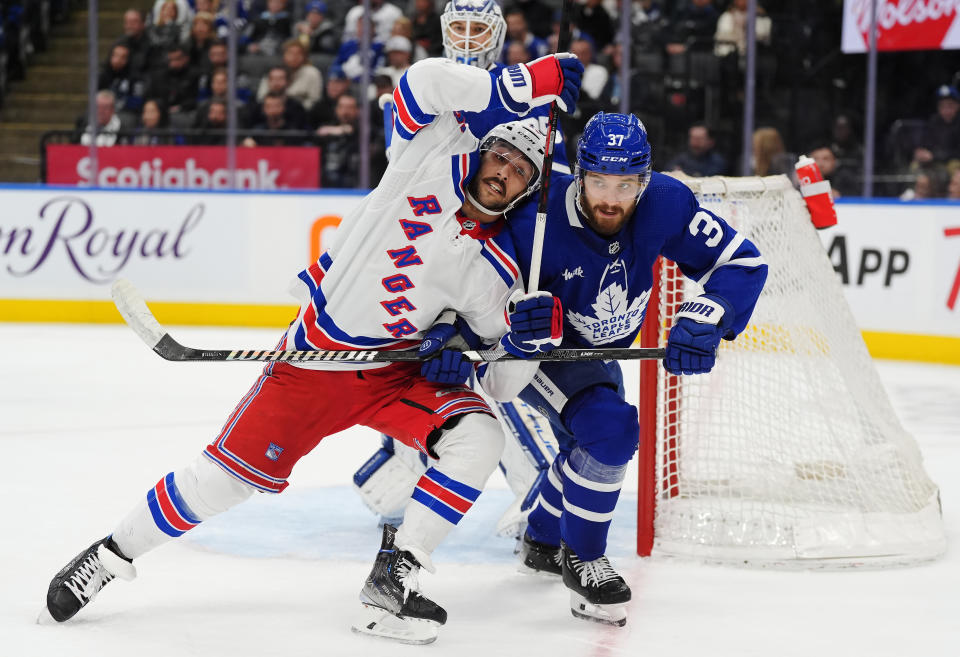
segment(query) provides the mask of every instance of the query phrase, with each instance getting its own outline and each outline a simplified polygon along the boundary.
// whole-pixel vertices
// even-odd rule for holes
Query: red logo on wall
[[[877,10],[877,51],[953,49],[959,47],[957,29],[951,31],[951,27],[960,17],[960,3],[955,0],[876,0]],[[862,40],[858,47],[844,34],[843,52],[864,52],[864,44],[869,44],[872,0],[846,0],[846,8]]]
[[[98,171],[94,177],[87,147],[79,145],[48,145],[46,149],[47,161],[47,183],[115,188],[214,189],[231,189],[225,146],[122,146],[102,147],[97,149]],[[319,187],[319,147],[254,147],[236,149],[236,188],[255,190],[296,189],[311,189]]]

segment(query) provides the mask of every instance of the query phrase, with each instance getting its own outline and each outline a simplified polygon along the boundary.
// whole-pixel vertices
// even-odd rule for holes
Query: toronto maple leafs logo
[[[583,315],[568,309],[567,318],[571,325],[591,344],[598,345],[607,344],[634,334],[642,324],[651,290],[645,290],[640,296],[633,299],[629,299],[627,277],[623,262],[618,259],[606,267],[602,276],[596,300],[591,306],[595,316]]]

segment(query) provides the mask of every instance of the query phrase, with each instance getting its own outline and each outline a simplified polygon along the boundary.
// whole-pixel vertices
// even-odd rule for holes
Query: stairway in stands
[[[12,82],[0,113],[0,182],[36,182],[40,180],[40,139],[48,130],[72,130],[77,120],[87,109],[87,93],[88,11],[74,10],[64,22],[52,25],[48,50],[33,54],[24,80]],[[112,43],[122,35],[122,15],[127,8],[141,4],[133,0],[99,0],[98,22],[99,40],[97,68],[103,61]]]

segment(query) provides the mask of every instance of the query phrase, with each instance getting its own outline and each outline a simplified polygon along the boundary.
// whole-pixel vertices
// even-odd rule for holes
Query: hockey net
[[[703,560],[755,565],[815,567],[906,564],[935,558],[946,550],[937,489],[925,472],[918,447],[896,417],[801,198],[785,176],[761,178],[714,178],[685,180],[705,207],[722,217],[757,245],[769,266],[768,280],[748,327],[734,342],[723,341],[715,370],[707,375],[672,376],[652,362],[641,365],[641,434],[638,552],[692,557]],[[645,321],[643,346],[664,346],[673,313],[682,299],[699,293],[696,284],[682,277],[674,264],[661,258]]]

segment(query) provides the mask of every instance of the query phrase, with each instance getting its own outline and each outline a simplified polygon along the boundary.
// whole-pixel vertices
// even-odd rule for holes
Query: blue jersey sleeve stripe
[[[404,119],[404,112],[416,123],[419,129],[431,123],[437,116],[425,112],[419,105],[407,79],[406,72],[401,78],[394,95],[395,102],[402,103],[400,110],[400,118]]]
[[[460,155],[454,155],[452,158],[452,179],[454,191],[462,203],[465,199],[463,188],[465,176],[460,163],[462,159]]]

